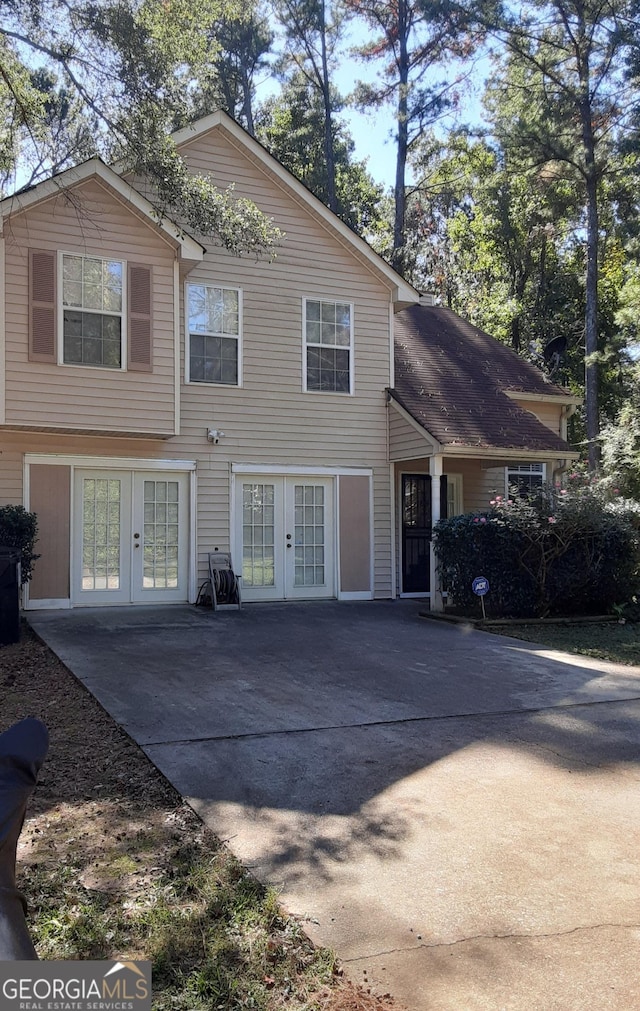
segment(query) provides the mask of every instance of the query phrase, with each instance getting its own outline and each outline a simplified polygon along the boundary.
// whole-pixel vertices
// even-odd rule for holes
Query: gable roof
[[[537,368],[518,357],[513,351],[446,308],[421,304],[403,310],[395,316],[395,383],[390,395],[410,416],[445,449],[473,448],[477,450],[516,450],[565,456],[577,456],[565,441],[517,403],[517,399],[551,400],[569,407],[580,401],[565,390],[549,382]]]
[[[205,251],[203,246],[168,219],[159,220],[152,204],[127,181],[99,158],[95,157],[79,165],[67,169],[48,179],[13,194],[0,201],[0,218],[4,219],[12,214],[19,213],[42,201],[58,195],[62,192],[91,179],[95,179],[107,187],[117,198],[125,203],[152,228],[161,234],[170,245],[180,250],[181,259],[197,262],[202,259]]]
[[[260,166],[299,202],[303,202],[313,214],[332,235],[349,248],[376,273],[383,276],[392,287],[394,303],[400,307],[415,304],[419,298],[419,292],[373,250],[371,246],[346,224],[289,171],[258,141],[225,112],[218,110],[173,133],[171,138],[179,149],[187,146],[213,130],[219,130],[237,147],[242,149],[254,163]]]

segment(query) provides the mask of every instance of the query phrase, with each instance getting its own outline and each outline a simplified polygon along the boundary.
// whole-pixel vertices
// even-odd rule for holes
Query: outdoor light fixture
[[[225,435],[224,431],[219,430],[215,428],[207,429],[207,440],[212,443],[216,445],[218,444],[221,438]]]

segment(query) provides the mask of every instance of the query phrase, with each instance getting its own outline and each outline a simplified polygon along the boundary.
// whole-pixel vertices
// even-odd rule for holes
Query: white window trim
[[[207,281],[199,281],[192,278],[184,285],[184,316],[185,338],[185,384],[192,385],[196,387],[237,389],[243,387],[243,289],[232,285]],[[198,286],[208,288],[216,288],[238,292],[238,335],[228,334],[215,335],[211,336],[223,336],[237,339],[237,383],[213,383],[191,379],[190,372],[190,341],[191,337],[189,325],[189,286]]]
[[[459,473],[446,473],[447,483],[447,506],[451,498],[453,504],[453,510],[449,513],[447,518],[454,516],[463,514],[463,475]]]
[[[110,372],[126,371],[128,358],[127,331],[128,307],[127,301],[128,291],[128,261],[114,257],[107,256],[97,253],[82,253],[66,250],[58,250],[57,263],[57,289],[56,293],[58,305],[57,314],[57,357],[58,365],[67,368],[93,369]],[[121,315],[121,368],[85,363],[64,362],[64,312],[65,308],[63,298],[63,262],[64,256],[98,259],[121,263],[123,270],[122,295],[122,308],[120,313],[72,307],[82,312],[93,312],[103,315]]]
[[[520,468],[519,473],[523,475],[529,474],[534,475],[540,475],[542,484],[546,483],[547,468],[547,464],[537,461],[526,463],[515,463],[507,465],[504,472],[505,496],[508,497],[510,487],[514,482],[510,478],[510,474],[516,474],[516,468]],[[541,471],[531,469],[541,465],[542,467]]]
[[[354,303],[346,300],[327,296],[310,296],[302,298],[302,384],[303,392],[323,396],[353,396],[355,388],[354,322]],[[307,380],[307,347],[339,347],[336,345],[308,344],[306,330],[306,309],[308,301],[338,304],[348,304],[350,308],[350,343],[348,348],[349,352],[349,393],[339,391],[317,390],[308,389]],[[341,345],[339,349],[346,350]]]

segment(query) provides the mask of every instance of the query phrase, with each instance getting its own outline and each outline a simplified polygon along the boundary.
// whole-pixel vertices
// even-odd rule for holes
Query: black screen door
[[[431,496],[431,476],[424,474],[403,474],[402,479],[402,593],[428,593],[430,589]],[[447,477],[442,475],[440,483],[440,514],[443,519],[447,517]]]

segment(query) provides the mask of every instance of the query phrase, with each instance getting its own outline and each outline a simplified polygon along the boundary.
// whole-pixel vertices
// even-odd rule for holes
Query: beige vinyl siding
[[[0,456],[0,503],[4,504],[23,505],[23,457],[19,446],[11,444],[11,440],[6,438],[5,433],[1,434],[2,449]]]
[[[531,413],[544,425],[556,434],[564,437],[561,430],[562,404],[558,404],[546,402],[531,401],[531,402],[518,400],[518,406]]]
[[[250,196],[265,213],[272,215],[286,236],[273,261],[244,256],[239,258],[203,240],[208,249],[204,259],[186,278],[187,282],[242,289],[242,329],[243,355],[241,388],[192,383],[183,385],[181,435],[176,442],[204,454],[198,475],[200,574],[204,573],[205,554],[215,546],[228,550],[230,464],[260,464],[275,467],[365,467],[374,469],[376,561],[375,594],[389,597],[391,586],[390,498],[388,477],[385,390],[390,380],[389,283],[362,262],[313,213],[225,138],[218,130],[181,149],[192,170],[210,172],[220,187],[233,182],[237,196]],[[354,339],[354,394],[303,392],[303,298],[348,301],[353,307]],[[206,443],[206,427],[215,427],[226,433],[217,446]],[[184,289],[183,285],[181,315],[184,338]],[[183,339],[182,378],[186,352]]]
[[[94,179],[75,187],[73,202],[61,194],[11,217],[6,226],[6,425],[169,435],[174,431],[174,358],[173,265],[176,254],[160,235]],[[153,323],[154,329],[153,372],[149,374],[83,366],[63,366],[28,361],[28,250],[32,248],[100,256],[153,266]]]
[[[399,413],[392,404],[389,404],[388,412],[389,424],[389,452],[390,462],[419,459],[430,453],[431,449],[425,432],[424,436]]]
[[[484,511],[488,509],[490,501],[496,494],[503,494],[504,488],[504,469],[487,467],[487,462],[476,460],[449,458],[445,458],[443,463],[444,473],[462,474],[463,512]]]

